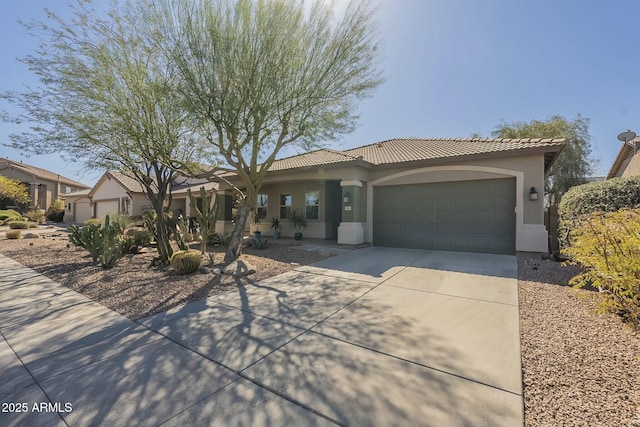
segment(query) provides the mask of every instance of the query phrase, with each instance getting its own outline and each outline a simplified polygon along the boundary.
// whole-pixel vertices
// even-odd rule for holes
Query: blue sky
[[[379,0],[379,18],[384,49],[382,67],[387,81],[372,96],[360,104],[360,125],[355,132],[330,145],[335,148],[349,148],[395,137],[467,137],[476,132],[486,136],[503,120],[507,122],[546,119],[557,113],[573,120],[578,113],[591,120],[590,131],[594,156],[599,159],[598,174],[605,175],[620,147],[616,135],[628,128],[640,133],[640,91],[637,50],[640,45],[640,34],[634,22],[640,11],[640,2],[629,0],[611,2],[596,0],[482,0]],[[43,8],[48,7],[64,16],[68,8],[65,1],[29,0],[5,0],[0,7],[0,34],[3,40],[0,55],[0,91],[19,90],[26,85],[37,85],[37,80],[16,59],[34,51],[35,42],[16,21],[44,18]],[[0,146],[0,156],[27,162],[91,184],[99,177],[100,171],[82,175],[78,164],[67,164],[57,156],[31,156]],[[20,129],[0,121],[0,143],[8,142],[10,134]],[[14,108],[0,101],[0,109]]]

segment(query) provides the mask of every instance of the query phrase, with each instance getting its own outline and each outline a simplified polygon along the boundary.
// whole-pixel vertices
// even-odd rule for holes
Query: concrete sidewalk
[[[222,425],[226,426],[337,425],[523,425],[515,258],[476,254],[459,254],[397,249],[371,248],[354,251],[252,285],[133,322],[0,255],[0,398],[3,404],[27,404],[26,412],[0,413],[0,425]],[[37,412],[43,402],[51,411]]]

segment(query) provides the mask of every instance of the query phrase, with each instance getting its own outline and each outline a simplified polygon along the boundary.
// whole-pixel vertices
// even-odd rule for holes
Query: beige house
[[[0,158],[0,175],[22,182],[28,190],[31,200],[31,206],[25,208],[35,207],[36,206],[44,210],[48,209],[52,202],[57,199],[64,199],[67,194],[78,191],[90,188],[90,187],[79,182],[51,171],[26,164],[22,162],[13,161],[6,158]],[[13,202],[9,200],[0,200],[0,209],[6,208],[12,206]]]
[[[106,171],[92,189],[67,195],[66,204],[65,221],[71,223],[81,223],[91,218],[102,218],[111,213],[121,213],[138,218],[147,210],[152,210],[152,206],[145,193],[143,186],[136,180],[120,172],[114,171]],[[201,179],[186,178],[179,176],[172,182],[172,197],[171,210],[189,217],[190,213],[190,205],[188,201],[187,188],[197,193],[202,185],[208,190],[217,189],[217,184]]]
[[[306,215],[308,225],[304,230],[304,237],[335,239],[341,244],[360,244],[366,242],[380,246],[512,254],[517,251],[546,252],[548,248],[548,233],[544,224],[544,199],[543,194],[545,174],[566,143],[566,139],[485,139],[479,138],[413,139],[394,139],[343,151],[324,149],[279,160],[272,165],[258,196],[257,214],[264,219],[251,227],[269,233],[272,218],[280,218],[283,236],[291,236],[294,232],[287,220],[293,209]],[[231,214],[232,192],[230,184],[220,182],[220,189],[224,207],[216,231],[229,231],[233,228]],[[231,177],[231,183],[240,185],[239,179]]]
[[[640,175],[640,137],[636,137],[627,143],[623,143],[606,178],[609,179],[616,177],[627,177]]]

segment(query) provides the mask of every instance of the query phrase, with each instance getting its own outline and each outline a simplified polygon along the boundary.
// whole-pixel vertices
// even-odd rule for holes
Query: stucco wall
[[[627,164],[623,164],[623,167],[626,166],[622,174],[622,177],[628,177],[640,175],[640,151],[628,160],[624,162]]]

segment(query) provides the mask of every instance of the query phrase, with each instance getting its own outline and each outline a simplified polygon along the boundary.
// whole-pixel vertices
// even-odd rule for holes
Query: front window
[[[257,199],[256,210],[257,218],[262,220],[267,218],[268,195],[264,194],[259,194],[257,195]]]
[[[290,194],[281,194],[280,197],[280,219],[287,219],[290,217],[292,206],[292,195]]]
[[[319,219],[319,191],[314,191],[306,193],[305,199],[306,201],[306,219],[311,220],[315,220]]]

